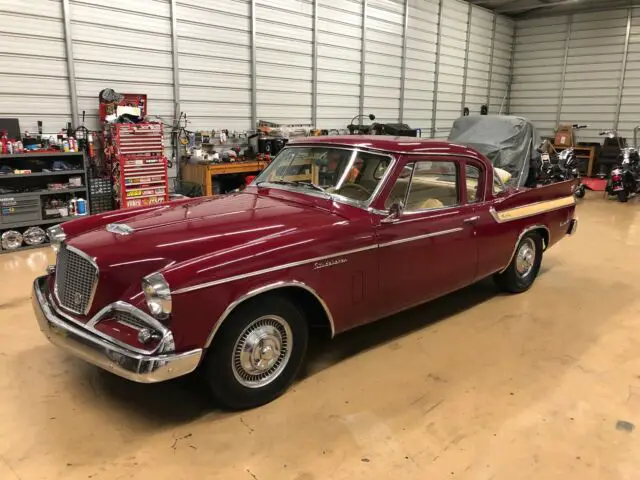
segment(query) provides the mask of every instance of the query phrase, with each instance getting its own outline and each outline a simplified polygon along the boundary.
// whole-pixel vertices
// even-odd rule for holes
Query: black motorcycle
[[[605,190],[609,196],[616,196],[619,202],[627,202],[630,196],[635,195],[640,189],[640,157],[638,151],[635,147],[629,147],[621,139],[615,130],[600,132],[600,135],[605,135],[611,138],[616,138],[619,144],[620,150],[619,158],[620,162],[613,167],[610,173]],[[637,136],[637,126],[634,132],[634,138]]]
[[[580,175],[577,157],[574,148],[567,148],[559,152],[551,144],[548,140],[544,140],[538,149],[541,156],[541,165],[538,183],[543,185],[570,180],[580,179]],[[586,191],[585,186],[580,181],[574,192],[575,198],[584,198]]]

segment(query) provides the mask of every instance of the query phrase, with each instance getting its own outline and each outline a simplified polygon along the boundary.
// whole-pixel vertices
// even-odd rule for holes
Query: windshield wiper
[[[257,183],[256,186],[260,187],[262,184],[267,183],[290,186],[301,187],[299,186],[310,188],[320,192],[329,197],[331,197],[331,195],[318,185],[308,181],[297,181],[275,180],[271,180],[269,181],[262,181]]]

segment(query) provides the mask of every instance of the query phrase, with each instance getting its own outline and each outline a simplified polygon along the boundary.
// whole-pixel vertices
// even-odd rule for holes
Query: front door
[[[469,284],[475,277],[478,257],[474,226],[474,204],[467,202],[467,194],[460,187],[465,180],[462,162],[449,159],[433,159],[417,158],[403,168],[385,203],[385,207],[390,207],[393,203],[402,202],[404,206],[400,217],[391,223],[384,223],[381,215],[377,226],[381,307],[387,314],[424,302]]]

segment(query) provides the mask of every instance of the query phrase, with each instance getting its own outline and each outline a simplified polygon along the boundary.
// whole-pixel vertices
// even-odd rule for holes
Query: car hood
[[[292,234],[301,229],[321,228],[343,218],[328,208],[322,208],[275,197],[243,192],[219,197],[200,198],[176,205],[169,204],[164,208],[139,214],[120,221],[117,225],[126,225],[131,232],[113,232],[113,227],[103,226],[71,238],[67,243],[71,246],[77,248],[96,260],[101,273],[118,270],[144,275],[176,263],[264,238],[272,238]]]

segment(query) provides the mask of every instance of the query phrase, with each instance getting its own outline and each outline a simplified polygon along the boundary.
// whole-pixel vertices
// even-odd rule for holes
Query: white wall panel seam
[[[72,125],[74,129],[79,126],[78,102],[77,95],[73,49],[71,27],[71,17],[69,0],[62,0],[63,19],[64,29],[65,45],[67,64],[70,98],[71,103]]]
[[[560,94],[557,108],[556,119],[556,128],[558,128],[560,122],[562,106],[563,105],[566,77],[567,66],[569,51],[572,29],[573,20],[573,16],[571,15],[567,16],[566,34],[564,56],[561,78]]]
[[[614,125],[614,130],[617,130],[619,125],[620,113],[622,102],[622,98],[625,79],[628,56],[629,44],[632,19],[632,13],[633,9],[629,7],[627,14],[627,19],[625,39],[622,66],[618,89],[618,94],[616,114]],[[638,147],[635,144],[634,147]]]
[[[405,87],[406,75],[407,39],[409,16],[409,0],[404,0],[404,15],[403,30],[401,74],[401,82],[399,104],[399,122],[403,124],[404,118]]]
[[[444,0],[439,0],[438,8],[437,35],[436,45],[435,68],[433,86],[434,86],[433,93],[431,127],[431,138],[435,137],[436,128],[438,95],[439,83],[439,70],[441,43],[442,16],[443,14],[443,4]]]
[[[367,6],[368,0],[362,0],[362,22],[361,35],[362,35],[361,50],[360,83],[359,104],[359,114],[361,117],[364,113],[365,89],[365,77],[366,73],[365,69],[366,59],[367,15]]]
[[[466,105],[466,96],[468,75],[469,53],[469,48],[471,35],[472,17],[472,10],[473,6],[470,2],[468,5],[467,18],[466,40],[465,53],[464,57],[465,57],[463,76],[463,80],[461,100],[461,106],[460,111],[463,112]]]

